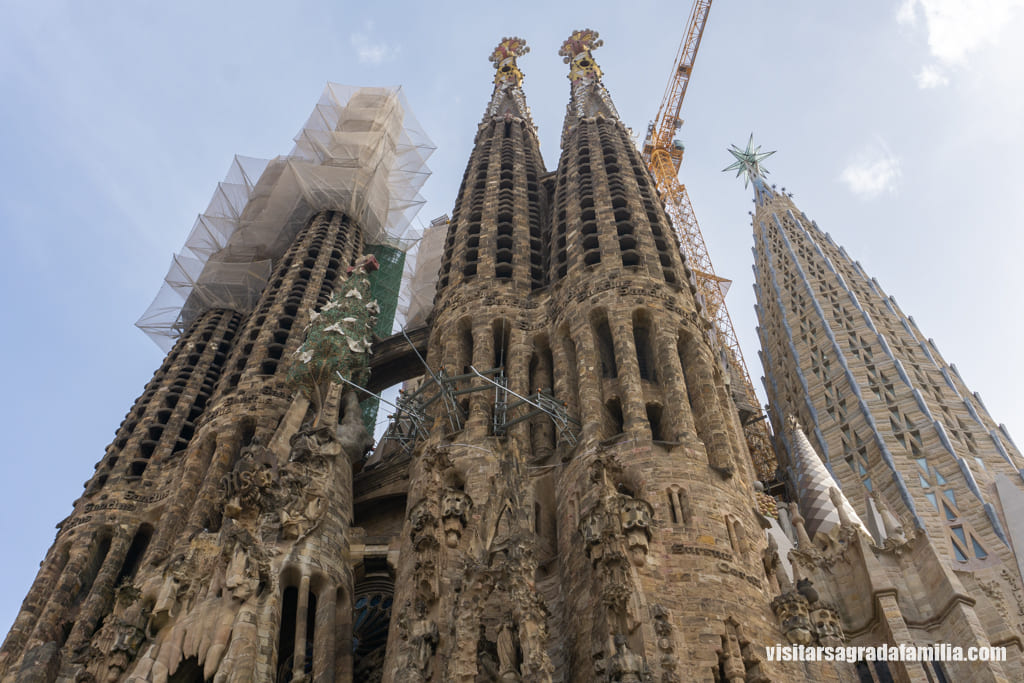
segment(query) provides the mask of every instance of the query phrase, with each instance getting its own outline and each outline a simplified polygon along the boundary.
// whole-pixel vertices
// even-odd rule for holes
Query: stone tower
[[[545,173],[517,62],[526,47],[520,39],[506,38],[491,57],[497,70],[494,92],[479,128],[447,232],[426,359],[438,387],[421,395],[431,429],[417,447],[409,471],[408,508],[395,580],[393,629],[389,632],[384,680],[511,681],[770,680],[804,680],[800,665],[768,664],[753,644],[783,641],[770,605],[772,595],[763,562],[766,540],[755,505],[754,474],[721,368],[709,342],[709,325],[698,309],[673,231],[627,128],[620,122],[591,51],[601,44],[595,31],[576,31],[562,46],[571,84],[558,171]]]
[[[267,162],[238,158],[175,261],[165,286],[142,326],[153,334],[178,330],[172,349],[123,422],[70,516],[60,523],[57,536],[0,652],[0,681],[206,681],[351,680],[354,594],[351,536],[353,509],[352,466],[371,444],[355,392],[333,377],[335,372],[365,383],[368,335],[380,305],[371,301],[371,275],[377,260],[363,255],[404,227],[402,212],[389,206],[411,206],[423,177],[421,160],[429,152],[396,89],[348,89],[330,84],[289,154]]]
[[[1021,667],[1021,557],[1020,514],[1022,507],[1021,455],[1003,426],[995,423],[977,395],[970,392],[955,368],[944,360],[935,345],[846,251],[797,208],[790,196],[767,184],[760,162],[765,156],[749,143],[746,150],[734,149],[735,168],[754,184],[756,209],[753,215],[757,310],[770,418],[784,445],[783,477],[801,506],[808,538],[828,548],[839,515],[829,496],[829,487],[838,487],[858,525],[870,533],[874,545],[889,550],[887,561],[899,567],[904,581],[887,625],[864,626],[892,633],[905,628],[908,641],[1007,646],[1013,672]],[[953,672],[953,680],[999,680],[998,675],[973,667]],[[846,619],[863,610],[854,605],[841,605]],[[893,554],[915,558],[894,561]]]
[[[581,29],[561,45],[571,84],[557,170],[547,172],[522,86],[525,41],[505,37],[491,56],[497,75],[450,219],[434,221],[420,254],[439,269],[432,311],[406,314],[410,328],[388,337],[402,259],[400,245],[431,148],[395,89],[328,87],[289,154],[264,163],[237,157],[140,326],[169,346],[166,360],[132,408],[57,536],[0,652],[0,682],[275,682],[722,682],[1024,680],[1014,611],[1024,609],[1010,520],[1020,508],[1016,451],[936,352],[841,252],[759,176],[756,155],[744,159],[758,192],[759,287],[769,293],[761,312],[776,426],[787,447],[788,507],[761,492],[714,338],[653,182],[616,111],[593,56],[599,35]],[[1014,659],[985,667],[778,661],[766,648],[783,643],[829,646],[941,642],[1007,645]],[[365,425],[373,393],[403,381],[386,436],[372,455]]]

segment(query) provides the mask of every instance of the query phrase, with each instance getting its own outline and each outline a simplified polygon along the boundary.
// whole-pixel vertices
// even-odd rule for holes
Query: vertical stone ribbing
[[[315,215],[298,235],[276,265],[255,309],[248,318],[228,362],[228,376],[217,391],[216,399],[231,392],[242,384],[264,381],[273,376],[282,377],[281,372],[304,338],[304,330],[312,311],[326,303],[338,282],[344,278],[347,269],[361,253],[363,247],[362,232],[349,217],[339,212],[324,211]]]
[[[544,285],[542,238],[544,230],[542,197],[539,179],[544,173],[535,131],[527,121],[517,118],[508,120],[492,119],[481,124],[448,229],[435,302],[440,306],[451,288],[458,284],[496,280],[510,285],[514,291],[527,292]]]
[[[780,413],[791,411],[807,421],[833,464],[833,471],[843,487],[878,486],[891,506],[910,510],[931,533],[944,541],[953,556],[966,549],[969,561],[979,560],[970,541],[958,551],[950,533],[950,521],[960,519],[974,530],[987,553],[999,552],[1001,529],[986,510],[986,499],[974,492],[962,473],[965,466],[971,478],[987,480],[999,472],[1017,478],[1016,453],[1006,459],[990,438],[977,439],[976,431],[988,438],[989,425],[975,418],[967,402],[942,373],[933,349],[878,287],[836,244],[794,208],[787,197],[775,197],[758,210],[757,253],[761,291],[776,291],[775,302],[763,302],[760,309],[763,343],[773,364],[767,371],[775,380],[770,397]],[[805,390],[794,393],[784,378],[804,377]],[[947,513],[940,502],[944,490],[953,508]],[[958,480],[959,491],[939,482],[936,471],[943,481]],[[807,407],[793,401],[794,396],[806,397]]]
[[[134,479],[143,476],[149,464],[180,455],[188,446],[223,369],[224,362],[236,336],[241,317],[237,312],[220,309],[212,309],[201,314],[178,340],[120,427],[93,477],[87,485],[86,496],[90,496],[104,488],[113,479]]]

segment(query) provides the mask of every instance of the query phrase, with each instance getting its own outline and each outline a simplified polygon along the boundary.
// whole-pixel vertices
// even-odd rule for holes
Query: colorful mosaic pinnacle
[[[591,51],[603,45],[603,40],[600,41],[598,32],[588,29],[574,31],[563,43],[558,54],[563,57],[564,62],[571,65],[570,73],[568,77],[573,83],[583,79],[596,80],[603,74],[591,55]]]
[[[517,37],[505,37],[494,50],[489,58],[496,70],[494,84],[509,83],[515,86],[521,86],[524,75],[517,65],[516,58],[527,54],[530,50],[525,40]]]

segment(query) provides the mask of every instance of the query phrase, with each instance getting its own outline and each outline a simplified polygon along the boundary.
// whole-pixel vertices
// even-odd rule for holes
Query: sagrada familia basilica
[[[594,55],[598,34],[583,29],[561,45],[571,84],[557,167],[547,171],[523,87],[521,38],[505,38],[494,52],[495,79],[450,217],[434,221],[409,264],[403,243],[431,148],[398,89],[328,87],[289,154],[264,162],[238,157],[207,212],[200,217],[143,327],[168,346],[167,356],[128,413],[50,548],[0,652],[0,682],[559,682],[1024,681],[1024,487],[1019,450],[932,342],[844,249],[765,178],[758,148],[734,149],[735,169],[752,185],[757,311],[776,469],[755,469],[743,431],[759,411],[737,400],[736,376],[720,349],[690,265],[650,173],[617,113]],[[854,653],[900,644],[933,647],[934,656],[900,662],[853,656],[834,661],[795,661],[777,656],[780,644]],[[389,428],[376,447],[371,434],[379,392],[400,383]],[[1000,649],[1004,661],[961,661],[941,656],[943,645]]]

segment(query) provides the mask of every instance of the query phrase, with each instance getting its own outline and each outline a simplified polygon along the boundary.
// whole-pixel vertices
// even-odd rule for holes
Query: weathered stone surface
[[[773,499],[755,479],[729,383],[657,190],[603,86],[593,55],[598,35],[584,29],[563,45],[572,84],[558,169],[546,172],[515,60],[526,52],[522,39],[506,38],[492,58],[499,73],[449,222],[433,314],[411,344],[424,353],[430,373],[403,393],[419,431],[364,460],[372,441],[362,425],[358,391],[332,378],[343,367],[375,389],[422,372],[415,355],[389,342],[380,353],[394,364],[366,357],[365,301],[322,323],[345,330],[345,358],[315,357],[333,344],[303,344],[308,323],[334,294],[363,302],[368,287],[346,287],[345,270],[363,255],[363,235],[355,219],[332,210],[315,214],[278,261],[254,311],[208,310],[185,331],[127,417],[47,555],[0,654],[0,682],[314,681],[507,683],[865,681],[852,663],[774,661],[765,648],[786,643],[831,646],[923,642],[1008,646],[1008,663],[946,669],[948,680],[1022,681],[1018,614],[1024,614],[1024,590],[1012,550],[997,539],[995,510],[973,500],[996,496],[988,474],[950,486],[960,513],[990,555],[955,565],[935,532],[952,533],[949,520],[900,490],[920,463],[902,450],[887,462],[879,446],[903,434],[952,480],[945,431],[967,417],[988,428],[990,419],[936,360],[936,353],[827,238],[809,226],[786,242],[779,231],[759,232],[759,288],[783,298],[761,303],[766,351],[774,360],[773,415],[793,411],[834,456],[842,445],[866,449],[875,504],[849,493],[862,475],[839,464],[836,478],[876,538],[871,538],[834,489],[835,521],[827,535],[809,536],[797,502]],[[815,318],[798,288],[799,270],[811,273],[861,362],[856,373],[878,372],[879,400],[856,412],[852,384],[836,395],[826,382],[797,382],[814,374],[830,332]],[[955,439],[975,446],[1011,500],[1013,445],[971,423]],[[958,418],[943,429],[901,422],[875,440],[864,430],[868,413],[890,404],[910,415],[912,404]],[[935,680],[935,668],[892,664],[895,681]],[[888,349],[872,319],[914,352],[868,364]],[[906,365],[929,381],[927,400],[896,380]],[[847,424],[816,424],[800,411],[813,404],[820,415],[847,410]],[[808,352],[786,355],[798,342],[783,335],[806,328]],[[845,312],[859,300],[871,309],[844,327]],[[315,360],[312,372],[294,372],[295,359]]]

